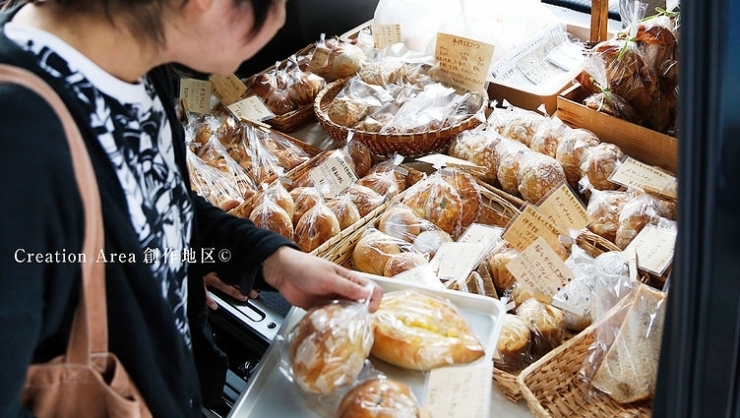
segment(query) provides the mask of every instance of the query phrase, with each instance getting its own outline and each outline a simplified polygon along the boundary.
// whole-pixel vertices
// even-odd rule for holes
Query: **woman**
[[[19,4],[0,15],[0,62],[27,68],[45,79],[59,94],[75,118],[85,140],[99,182],[106,238],[105,250],[96,261],[106,262],[110,350],[119,356],[155,417],[200,417],[202,403],[220,395],[222,381],[225,368],[221,354],[213,345],[207,328],[203,276],[212,271],[229,284],[237,284],[246,295],[250,289],[275,288],[291,303],[306,308],[332,298],[362,299],[371,296],[371,309],[377,309],[381,292],[344,268],[298,251],[292,242],[214,207],[190,191],[182,128],[177,122],[167,63],[179,63],[204,73],[230,73],[264,46],[284,22],[285,0],[47,0]],[[63,354],[79,291],[79,255],[83,233],[81,206],[62,127],[46,103],[25,88],[4,84],[0,88],[0,178],[7,182],[0,192],[2,228],[0,246],[0,417],[28,416],[18,400],[28,365]]]

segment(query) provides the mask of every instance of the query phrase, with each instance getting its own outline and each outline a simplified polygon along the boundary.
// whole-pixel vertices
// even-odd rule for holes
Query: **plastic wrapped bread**
[[[504,322],[500,337],[497,343],[497,351],[498,359],[494,360],[495,367],[510,373],[517,373],[531,363],[532,357],[530,353],[531,345],[531,334],[530,329],[523,319],[516,315],[507,312],[504,318]]]
[[[363,381],[354,386],[342,399],[339,406],[336,418],[421,418],[419,403],[410,388],[402,382],[382,376],[378,376]]]
[[[404,368],[424,371],[447,365],[470,363],[484,356],[484,347],[467,322],[454,305],[437,297],[410,290],[403,290],[386,293],[383,297],[380,307],[374,314],[374,343],[371,351],[372,355],[391,364]]]
[[[294,236],[296,242],[304,252],[310,252],[316,249],[322,244],[339,233],[341,230],[338,218],[322,199],[321,199],[303,214],[295,225]]]
[[[567,128],[562,133],[556,153],[555,158],[562,166],[568,181],[571,185],[575,187],[582,176],[581,170],[581,166],[584,157],[588,149],[599,144],[599,139],[591,132],[585,129],[579,128]]]
[[[615,190],[619,188],[619,185],[608,180],[611,175],[620,165],[625,156],[621,149],[616,145],[609,143],[601,143],[588,149],[582,161],[581,168],[583,176],[587,179],[589,184],[598,190]]]
[[[565,335],[566,326],[565,321],[565,315],[563,311],[550,305],[543,303],[531,297],[516,307],[516,315],[520,317],[529,327],[532,334],[532,354],[538,358],[546,354],[553,349],[561,344]]]
[[[629,403],[651,398],[655,392],[665,312],[665,294],[642,284],[638,290],[615,339],[592,379],[592,385],[607,394],[619,403]]]
[[[616,240],[616,234],[619,227],[619,217],[625,204],[631,198],[628,193],[621,191],[606,191],[592,190],[586,209],[589,217],[592,221],[588,228],[595,233],[612,242]]]
[[[524,155],[519,164],[519,170],[517,174],[518,190],[520,195],[526,200],[532,203],[537,203],[553,190],[566,181],[565,174],[561,165],[552,157],[536,152],[531,152]]]

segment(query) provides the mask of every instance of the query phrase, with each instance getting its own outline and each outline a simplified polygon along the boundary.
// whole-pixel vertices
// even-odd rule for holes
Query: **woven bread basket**
[[[481,105],[475,114],[451,126],[446,126],[440,129],[420,133],[384,134],[356,130],[337,124],[328,117],[328,107],[350,78],[344,78],[328,84],[316,97],[314,104],[314,110],[316,117],[323,128],[332,138],[340,143],[344,143],[347,139],[350,131],[353,131],[353,140],[357,140],[364,144],[376,156],[390,157],[397,153],[409,157],[416,157],[436,152],[444,151],[456,135],[466,130],[473,128],[481,123],[478,115],[483,113],[488,105],[488,97],[486,91],[482,92],[483,98]]]
[[[588,327],[580,333],[527,367],[517,376],[517,382],[532,414],[538,418],[569,418],[573,417],[596,418],[648,418],[652,416],[652,404],[650,400],[640,401],[629,404],[619,404],[607,395],[595,392],[590,383],[579,378],[579,373],[587,358],[591,346],[596,340],[599,327],[608,326],[619,326],[624,317],[625,305],[619,303],[604,319]]]

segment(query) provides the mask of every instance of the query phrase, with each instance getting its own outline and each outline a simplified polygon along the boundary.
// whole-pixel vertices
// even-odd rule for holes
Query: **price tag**
[[[637,255],[637,259],[638,267],[642,269],[658,275],[662,275],[671,263],[673,259],[677,231],[672,229],[660,228],[654,225],[647,225],[643,229],[626,248],[625,252],[634,251]]]
[[[310,171],[309,175],[312,179],[313,183],[319,190],[322,194],[328,198],[333,198],[346,189],[351,184],[357,181],[357,176],[353,170],[342,157],[332,156]]]
[[[463,234],[456,242],[463,243],[480,244],[489,249],[491,249],[502,240],[504,229],[499,227],[476,223],[473,223],[467,228]]]
[[[377,49],[382,49],[390,45],[402,42],[401,25],[399,24],[371,24],[371,31],[373,36],[374,46]]]
[[[638,161],[629,157],[610,175],[609,180],[615,183],[625,186],[639,189],[664,195],[671,198],[676,199],[674,191],[669,187],[676,181],[675,177],[656,168]]]
[[[318,46],[314,51],[310,60],[308,68],[309,71],[314,73],[327,66],[328,62],[331,52],[331,50],[324,46]]]
[[[591,221],[589,216],[583,204],[566,183],[564,183],[548,196],[538,209],[550,222],[564,229],[580,230],[586,227]]]
[[[487,249],[484,245],[478,244],[454,242],[448,242],[442,244],[431,261],[430,266],[439,278],[445,279],[465,281],[470,273],[479,264]]]
[[[236,75],[232,74],[225,76],[214,74],[209,77],[209,79],[213,86],[214,94],[221,103],[226,106],[230,105],[240,100],[242,96],[247,90],[246,86]]]
[[[227,107],[235,117],[241,120],[261,121],[269,119],[275,116],[258,96],[251,96],[247,98],[236,102],[227,106]]]
[[[480,91],[484,88],[494,49],[493,45],[462,37],[438,32],[436,42],[435,59],[443,75],[442,80],[456,87],[469,91]]]
[[[421,285],[426,288],[433,289],[444,290],[445,286],[437,276],[430,266],[427,264],[425,265],[418,266],[400,273],[393,277],[393,281],[403,281]]]
[[[179,97],[184,100],[189,111],[202,114],[207,114],[211,112],[210,100],[213,93],[212,83],[208,81],[188,78],[184,78],[180,80],[180,86]]]
[[[487,361],[476,365],[457,367],[444,367],[431,370],[427,379],[427,392],[424,407],[431,412],[433,418],[486,418],[490,417],[492,383],[491,374],[493,370],[493,361]]]
[[[542,237],[553,249],[560,247],[560,242],[559,238],[561,234],[560,229],[555,225],[549,221],[531,205],[526,205],[521,214],[517,216],[504,233],[503,238],[507,241],[518,251],[523,251],[533,243],[538,237]]]
[[[564,288],[575,276],[545,240],[540,237],[506,264],[506,268],[513,274],[519,284],[533,291],[534,294],[541,294],[550,298]]]

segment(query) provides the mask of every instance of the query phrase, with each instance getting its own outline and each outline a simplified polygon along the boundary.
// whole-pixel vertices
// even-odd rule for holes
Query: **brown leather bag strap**
[[[85,224],[85,234],[83,244],[84,261],[81,265],[82,271],[82,295],[75,316],[67,349],[67,363],[89,364],[92,353],[104,353],[108,351],[108,337],[105,286],[105,264],[95,262],[97,255],[104,247],[102,213],[96,177],[85,145],[77,126],[65,105],[54,90],[42,79],[27,70],[12,66],[0,64],[0,82],[18,84],[34,92],[46,100],[56,113],[62,123],[70,149],[75,176],[83,205]]]

